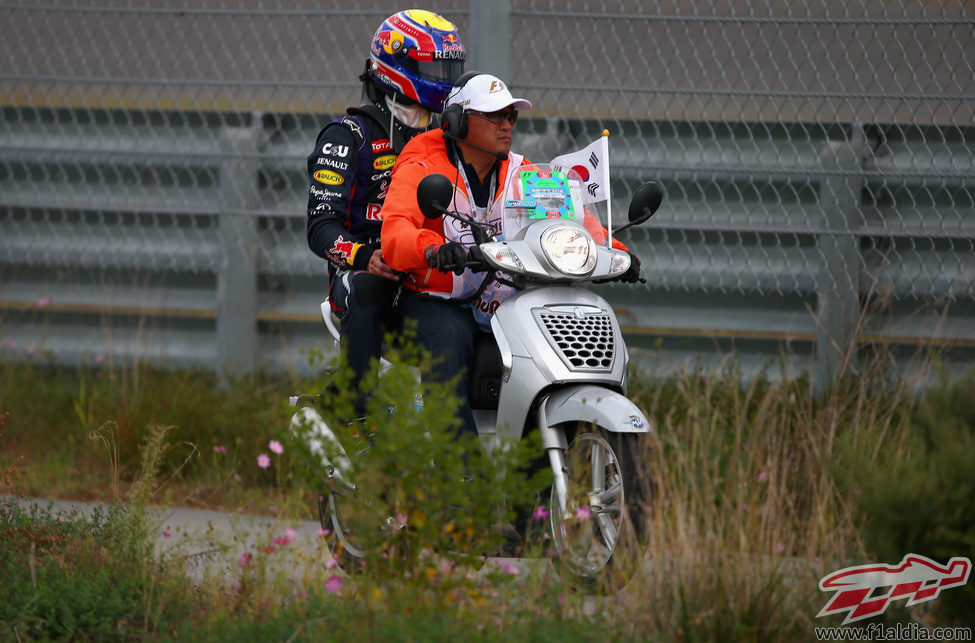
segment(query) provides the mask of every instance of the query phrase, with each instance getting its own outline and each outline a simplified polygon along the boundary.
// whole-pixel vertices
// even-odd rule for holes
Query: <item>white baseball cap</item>
[[[453,88],[448,96],[445,107],[455,104],[461,105],[464,110],[472,110],[487,113],[494,112],[512,106],[516,109],[531,109],[531,102],[522,98],[514,98],[502,80],[490,74],[484,73],[472,77],[462,86]]]

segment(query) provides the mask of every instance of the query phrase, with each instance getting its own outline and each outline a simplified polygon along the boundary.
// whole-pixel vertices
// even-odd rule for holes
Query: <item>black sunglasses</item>
[[[487,113],[471,110],[470,113],[478,116],[497,126],[501,126],[505,121],[509,121],[513,126],[516,122],[518,118],[518,110],[513,109],[511,110],[500,110],[495,112]]]

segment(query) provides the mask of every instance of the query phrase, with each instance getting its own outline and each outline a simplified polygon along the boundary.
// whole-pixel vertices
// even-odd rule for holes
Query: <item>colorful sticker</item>
[[[566,219],[576,219],[569,182],[565,173],[540,170],[521,172],[520,179],[524,197],[520,203],[526,204],[513,207],[526,207],[531,210],[529,219],[561,218]],[[529,206],[530,201],[533,205]]]

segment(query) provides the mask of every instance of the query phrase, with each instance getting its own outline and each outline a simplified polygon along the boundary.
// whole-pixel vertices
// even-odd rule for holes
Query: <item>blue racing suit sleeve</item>
[[[309,247],[316,255],[326,260],[335,268],[365,270],[370,258],[379,245],[351,228],[350,223],[351,202],[355,191],[359,189],[356,170],[360,148],[364,141],[361,128],[352,128],[346,122],[350,119],[345,118],[327,125],[321,132],[312,151],[307,160],[309,187],[306,230]]]

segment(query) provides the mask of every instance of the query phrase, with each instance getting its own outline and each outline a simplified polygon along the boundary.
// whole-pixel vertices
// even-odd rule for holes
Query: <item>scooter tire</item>
[[[557,555],[555,559],[563,577],[580,590],[602,594],[610,594],[622,589],[643,565],[650,507],[653,495],[649,467],[640,458],[641,443],[639,434],[609,432],[586,422],[564,427],[569,444],[565,457],[569,478],[569,503],[565,515],[560,515],[555,490],[551,491],[549,502],[550,531]]]

